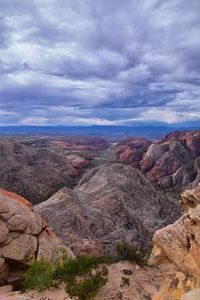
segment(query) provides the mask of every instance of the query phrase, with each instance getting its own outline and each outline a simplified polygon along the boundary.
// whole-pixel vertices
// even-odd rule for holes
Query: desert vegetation
[[[66,290],[71,297],[77,296],[79,300],[88,300],[93,299],[99,289],[106,284],[107,280],[108,270],[106,265],[118,262],[122,260],[129,260],[138,264],[141,266],[146,263],[150,249],[137,248],[127,244],[116,244],[116,255],[110,256],[78,256],[74,259],[69,259],[65,256],[51,263],[48,263],[42,260],[33,262],[27,271],[24,276],[22,284],[22,290],[33,289],[39,291],[49,288],[53,286],[58,286],[59,283],[64,282],[66,286]],[[123,286],[127,286],[129,284],[129,280],[123,276],[122,281]]]

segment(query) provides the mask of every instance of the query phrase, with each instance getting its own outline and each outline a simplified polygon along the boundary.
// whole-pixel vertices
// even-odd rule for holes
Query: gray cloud
[[[0,106],[1,124],[102,124],[131,124],[137,121],[164,121],[170,123],[197,121],[200,119],[200,99],[199,95],[200,77],[200,59],[199,18],[200,4],[199,0],[186,1],[182,0],[146,0],[142,1],[130,0],[123,1],[119,0],[99,0],[95,1],[89,0],[29,0],[0,0]]]

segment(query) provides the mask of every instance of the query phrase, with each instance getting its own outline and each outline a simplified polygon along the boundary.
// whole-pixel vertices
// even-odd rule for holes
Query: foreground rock
[[[158,190],[155,190],[151,184],[139,170],[120,164],[107,164],[91,169],[83,176],[74,190],[68,188],[64,188],[59,191],[48,200],[34,207],[36,211],[41,213],[51,227],[75,253],[79,253],[85,248],[84,252],[96,254],[102,253],[102,246],[105,251],[113,253],[116,242],[125,243],[150,245],[152,236],[156,229],[164,226],[177,219],[181,212],[179,205],[175,203],[173,199],[166,196]]]
[[[38,213],[34,212],[30,203],[25,199],[15,194],[7,192],[1,189],[0,190],[0,280],[7,280],[11,272],[15,269],[23,269],[32,262],[39,259],[43,259],[49,262],[56,258],[60,251],[64,251],[68,256],[72,256],[72,254],[68,248],[64,246],[61,240],[48,228],[46,223]]]
[[[172,274],[173,271],[171,270],[169,265],[164,265],[158,270],[155,268],[143,267],[139,267],[137,264],[126,261],[122,262],[119,262],[108,266],[108,274],[107,281],[106,285],[99,290],[93,300],[143,300],[152,299],[151,297],[157,292],[159,284],[161,281],[161,279],[166,272]],[[44,291],[40,293],[35,291],[31,290],[23,294],[18,293],[7,293],[7,295],[13,295],[8,299],[17,300],[40,300],[44,299],[53,300],[71,300],[71,299],[66,292],[64,283],[63,283],[57,287],[59,288],[53,288]],[[122,280],[123,276],[129,280],[129,285],[122,286]],[[131,271],[131,275],[124,275],[123,269]],[[8,300],[7,298],[2,300]]]
[[[182,271],[187,273],[192,276],[200,276],[200,206],[198,202],[200,203],[200,193],[199,195],[200,184],[196,189],[191,191],[187,190],[183,195],[183,203],[185,204],[187,198],[188,200],[187,212],[177,221],[175,223],[157,231],[154,236],[153,240],[154,244],[154,257],[159,257],[165,256],[173,263]],[[189,200],[195,196],[198,200],[196,208],[193,203]],[[190,202],[192,207],[193,208],[188,208]]]
[[[125,261],[116,263],[108,266],[108,280],[105,286],[100,289],[96,295],[95,300],[148,300],[198,300],[200,296],[200,265],[199,261],[200,253],[200,241],[199,243],[200,231],[200,201],[200,185],[197,189],[187,191],[183,193],[181,202],[188,205],[186,207],[187,211],[180,219],[173,224],[158,230],[154,235],[153,241],[154,245],[151,257],[148,266],[138,266],[137,264]],[[70,299],[65,291],[65,286],[61,285],[59,288],[55,288],[45,291],[40,294],[34,291],[30,291],[22,295],[12,295],[11,299],[16,300],[21,299],[25,300],[47,298],[51,300],[56,299]],[[123,286],[122,282],[123,277],[127,278],[128,284]],[[192,207],[189,208],[189,203],[192,203]],[[191,202],[191,199],[195,199],[195,201]]]
[[[163,261],[169,261],[174,268],[174,272],[173,276],[166,276],[158,294],[152,299],[159,300],[189,299],[194,300],[199,299],[200,275],[200,200],[200,184],[195,190],[188,190],[183,193],[181,201],[186,209],[186,213],[177,221],[173,224],[159,230],[155,234],[153,240],[154,246],[150,263],[158,266],[162,264]],[[195,289],[194,291],[190,292],[188,291]]]
[[[73,184],[73,180],[71,176],[76,175],[75,169],[72,167],[70,162],[63,156],[47,149],[36,149],[15,142],[1,139],[0,142],[0,187],[20,195],[26,198],[34,204],[38,203],[47,199],[60,188],[63,186],[70,186]]]

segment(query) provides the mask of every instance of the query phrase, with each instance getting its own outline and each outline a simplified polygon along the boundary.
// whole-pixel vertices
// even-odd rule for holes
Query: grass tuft
[[[123,287],[131,285],[130,284],[129,278],[122,276],[121,281],[121,282],[120,286]]]

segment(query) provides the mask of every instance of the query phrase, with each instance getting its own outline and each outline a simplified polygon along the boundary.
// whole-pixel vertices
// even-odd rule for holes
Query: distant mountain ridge
[[[180,131],[185,130],[194,130],[200,128],[197,126],[174,126],[176,125],[171,126],[156,124],[151,125],[150,123],[145,125],[125,126],[106,126],[102,125],[80,126],[66,126],[62,125],[56,126],[0,126],[0,135],[32,134],[47,134],[51,135],[54,134],[58,135],[58,134],[62,135],[69,134],[75,135],[80,134],[92,135],[117,136],[139,136],[154,140],[159,139],[168,133],[178,130]]]

